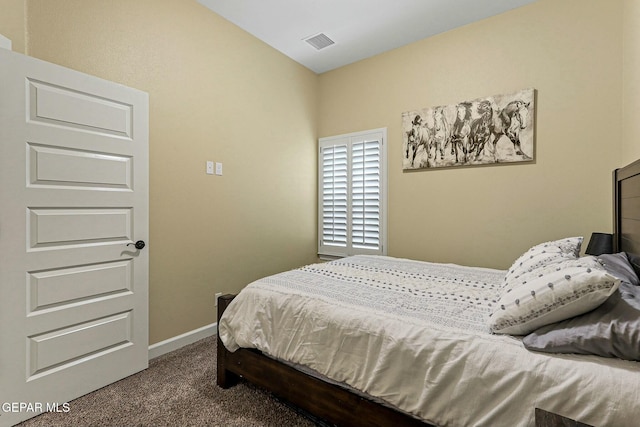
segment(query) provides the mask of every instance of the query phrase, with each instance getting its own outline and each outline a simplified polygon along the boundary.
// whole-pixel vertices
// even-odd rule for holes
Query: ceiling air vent
[[[320,50],[329,46],[335,44],[335,42],[329,38],[329,37],[322,33],[312,36],[304,40],[318,50]]]

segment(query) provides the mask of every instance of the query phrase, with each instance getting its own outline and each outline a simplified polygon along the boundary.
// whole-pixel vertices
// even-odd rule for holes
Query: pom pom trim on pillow
[[[525,335],[540,327],[582,314],[599,306],[619,287],[620,279],[608,273],[600,262],[593,255],[581,258],[566,260],[554,263],[529,271],[518,278],[514,278],[503,290],[501,297],[489,320],[489,326],[492,332],[502,334]]]
[[[503,287],[508,289],[512,287],[522,275],[529,273],[536,269],[549,265],[549,264],[577,258],[579,254],[584,237],[578,236],[538,244],[532,247],[515,260],[505,276]]]

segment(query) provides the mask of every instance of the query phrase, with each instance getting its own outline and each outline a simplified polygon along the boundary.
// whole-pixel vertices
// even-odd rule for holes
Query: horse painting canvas
[[[403,139],[403,170],[449,167],[534,161],[535,101],[535,89],[525,89],[515,93],[491,96],[444,106],[437,106],[414,111],[410,111],[402,113]]]

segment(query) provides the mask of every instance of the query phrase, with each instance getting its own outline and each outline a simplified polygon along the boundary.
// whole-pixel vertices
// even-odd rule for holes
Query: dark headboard
[[[640,160],[618,169],[614,170],[614,252],[618,252],[622,251],[626,252],[634,267],[636,272],[640,274]]]

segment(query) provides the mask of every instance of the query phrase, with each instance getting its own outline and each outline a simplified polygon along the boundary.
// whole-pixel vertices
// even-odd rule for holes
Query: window
[[[319,207],[318,232],[319,238],[319,256],[338,257],[360,254],[386,254],[386,128],[319,139]]]

